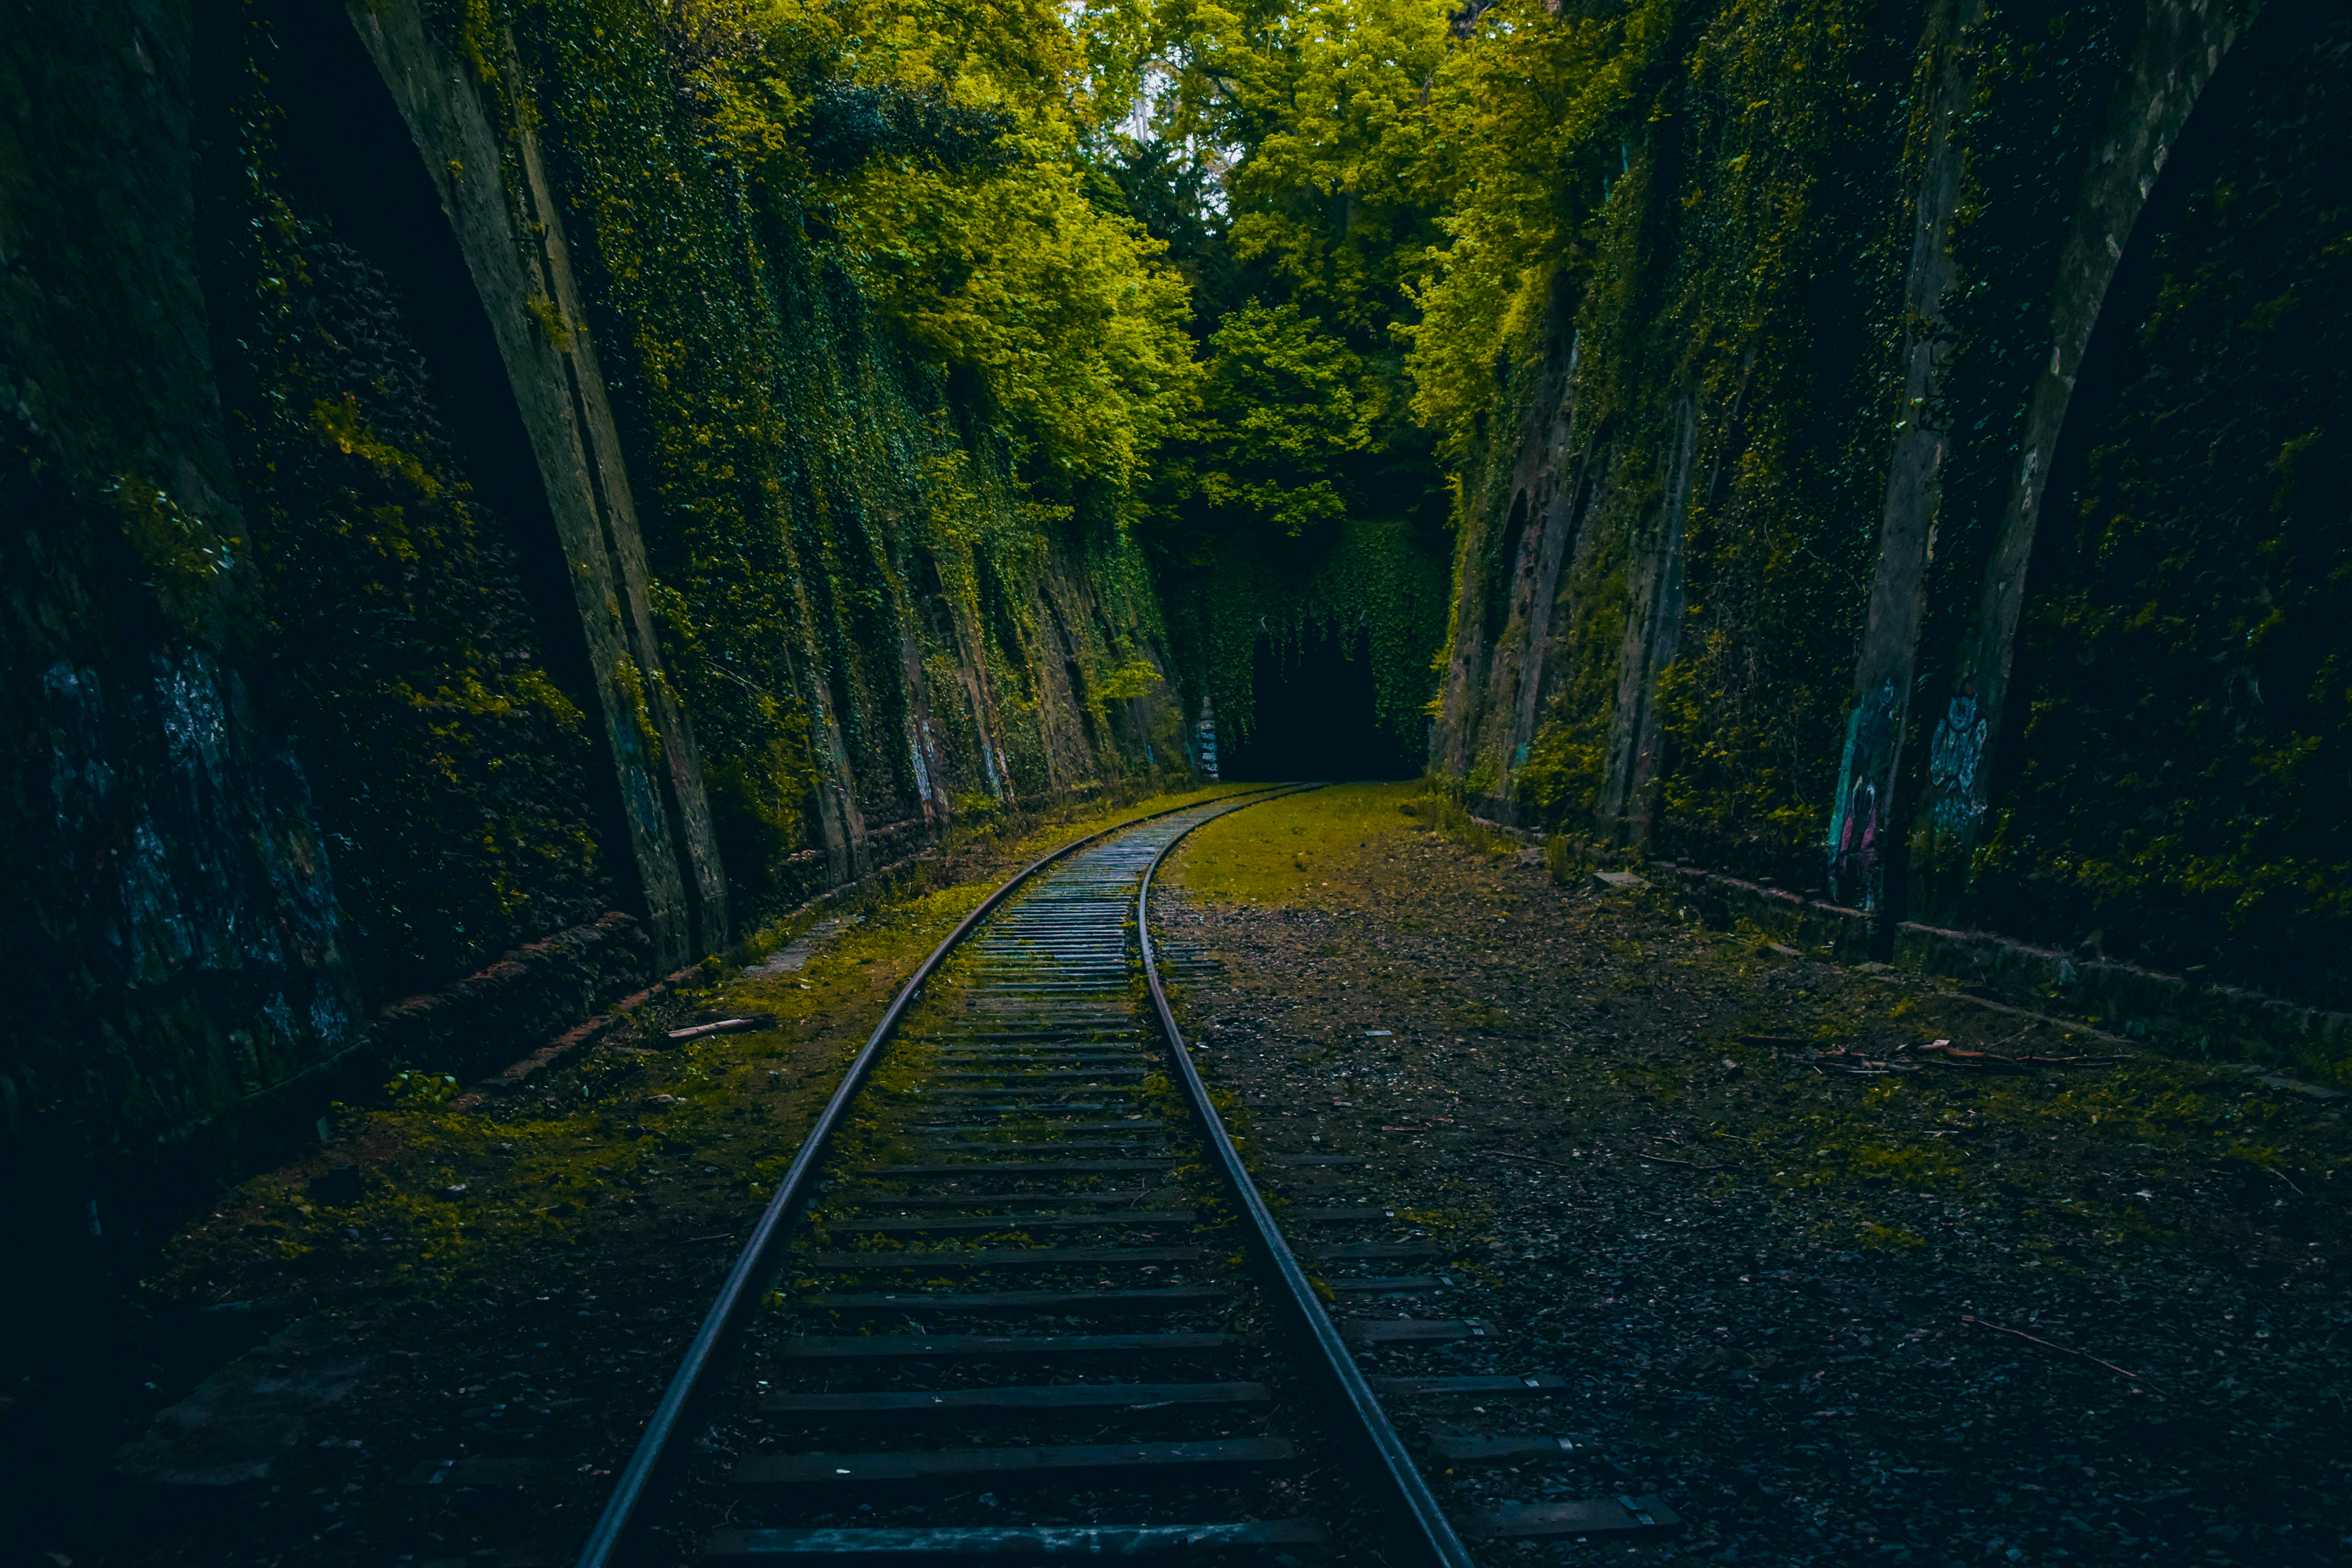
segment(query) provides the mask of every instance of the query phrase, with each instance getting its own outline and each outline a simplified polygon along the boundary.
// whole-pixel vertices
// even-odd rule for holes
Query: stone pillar
[[[1925,620],[1927,568],[1932,556],[1940,494],[1937,479],[1950,434],[1929,423],[1937,376],[1946,352],[1945,300],[1956,279],[1949,241],[1963,174],[1959,126],[1969,107],[1971,79],[1961,69],[1958,34],[1981,14],[1981,0],[1948,0],[1931,15],[1922,52],[1938,59],[1917,155],[1919,179],[1905,303],[1904,378],[1885,489],[1880,546],[1855,676],[1855,690],[1826,845],[1832,899],[1880,913],[1887,858],[1900,849],[1895,804],[1919,642]]]
[[[2070,216],[2052,308],[2050,356],[2035,380],[2021,440],[2023,448],[1984,574],[1976,612],[1962,640],[1943,717],[1933,742],[1923,844],[1936,881],[1949,902],[1981,837],[1992,760],[2007,717],[2010,681],[2028,570],[2048,484],[2060,448],[2082,363],[2120,262],[2193,107],[2261,7],[2260,0],[2148,0],[2147,13],[2112,96]]]
[[[724,944],[728,935],[727,896],[691,731],[665,678],[648,599],[646,556],[629,481],[555,203],[529,126],[495,127],[467,67],[426,33],[417,0],[353,0],[348,15],[408,127],[489,320],[554,521],[596,689],[593,713],[617,778],[627,844],[660,966],[676,969]],[[509,50],[504,66],[520,82],[520,66]]]

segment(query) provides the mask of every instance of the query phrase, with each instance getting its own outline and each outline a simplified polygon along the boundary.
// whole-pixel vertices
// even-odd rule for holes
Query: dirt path
[[[1202,831],[1173,869],[1169,928],[1223,958],[1225,973],[1184,983],[1180,1004],[1260,1152],[1362,1152],[1374,1195],[1450,1246],[1456,1288],[1412,1314],[1480,1317],[1503,1336],[1472,1349],[1368,1352],[1381,1372],[1553,1370],[1570,1383],[1550,1420],[1595,1442],[1584,1464],[1447,1483],[1448,1503],[1654,1490],[1693,1522],[1671,1560],[1719,1563],[2335,1563],[2346,1558],[2347,1331],[2343,1202],[2352,1152],[2341,1111],[2238,1070],[2131,1055],[2113,1065],[1968,1063],[1933,1043],[2016,1057],[2111,1057],[2115,1042],[1995,1010],[1920,976],[1853,971],[1705,927],[1653,889],[1554,882],[1536,858],[1481,851],[1431,828],[1441,805],[1406,785],[1339,789],[1253,810]],[[1295,1170],[1265,1169],[1269,1186],[1309,1197]],[[1526,1549],[1570,1560],[1595,1548]]]

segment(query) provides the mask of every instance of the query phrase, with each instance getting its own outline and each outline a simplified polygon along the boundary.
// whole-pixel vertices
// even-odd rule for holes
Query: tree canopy
[[[1387,575],[1444,576],[1450,481],[1506,390],[1559,271],[1589,250],[1580,232],[1607,192],[1615,129],[1685,9],[1679,0],[1577,5],[1550,0],[1097,0],[1063,7],[1025,0],[662,0],[683,89],[704,107],[709,137],[837,249],[891,331],[946,374],[1004,445],[1036,517],[1138,532],[1171,575],[1170,595],[1223,707],[1247,724],[1250,657],[1259,638],[1353,617],[1388,639],[1382,705],[1400,732],[1416,721],[1440,625],[1441,582],[1397,598]],[[1420,531],[1421,548],[1374,570],[1349,541],[1375,521]],[[1239,596],[1251,613],[1221,630],[1216,605]]]

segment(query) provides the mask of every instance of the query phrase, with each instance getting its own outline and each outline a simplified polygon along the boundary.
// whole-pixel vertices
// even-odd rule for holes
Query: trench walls
[[[2352,30],[2317,8],[2167,0],[1941,0],[1933,5],[1648,5],[1516,21],[1517,48],[1549,26],[1594,62],[1557,104],[1544,173],[1565,219],[1540,263],[1495,287],[1516,290],[1465,461],[1454,596],[1432,762],[1487,811],[1694,860],[1896,920],[1977,924],[2060,949],[2254,985],[2331,1007],[2352,1003],[2346,822],[2352,658],[2344,608],[2352,404],[2342,378]]]
[[[11,997],[0,1018],[0,1207],[10,1257],[60,1265],[44,1302],[11,1301],[10,1345],[55,1345],[124,1234],[310,1126],[331,1095],[409,1060],[452,1066],[536,1043],[814,895],[919,849],[952,815],[1191,766],[1154,595],[1122,529],[1037,501],[973,394],[879,326],[835,236],[793,198],[719,156],[652,7],[583,0],[520,6],[97,0],[8,6],[0,148],[0,574]]]

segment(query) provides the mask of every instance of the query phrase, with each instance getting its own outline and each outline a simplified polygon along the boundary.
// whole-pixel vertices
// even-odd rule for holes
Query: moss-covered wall
[[[1990,920],[2031,935],[2118,945],[2169,969],[2210,965],[2290,993],[2352,998],[2352,542],[2346,473],[2352,461],[2352,28],[2336,26],[2304,58],[2265,63],[2222,149],[2178,172],[2177,206],[2138,278],[2126,278],[2131,322],[2104,370],[2101,403],[2081,434],[2083,473],[2033,562],[2017,663],[2015,746],[1992,795],[2000,816],[1979,872],[1979,898]]]
[[[1902,214],[1896,202],[1916,9],[1791,4],[1685,8],[1643,69],[1641,92],[1580,181],[1591,213],[1576,252],[1559,270],[1541,353],[1518,377],[1519,425],[1486,444],[1465,482],[1455,626],[1442,719],[1441,753],[1478,798],[1544,819],[1622,822],[1688,839],[1804,835],[1798,819],[1828,792],[1885,440],[1881,390],[1898,337]]]
[[[431,331],[418,276],[396,278],[363,247],[382,235],[336,198],[355,171],[342,159],[289,155],[290,140],[336,145],[318,126],[289,122],[268,79],[330,68],[297,53],[251,11],[239,9],[210,36],[201,189],[208,299],[256,583],[255,649],[310,772],[362,994],[380,1003],[435,989],[525,943],[593,919],[616,903],[615,870],[587,779],[596,759],[580,689],[568,692],[549,675],[550,605],[532,605],[520,564],[539,542],[494,503],[472,475],[491,459],[457,433],[481,411],[452,405],[466,366]]]
[[[1623,109],[1563,178],[1582,228],[1557,266],[1545,321],[1464,478],[1452,626],[1433,763],[1491,811],[1767,876],[1895,917],[1968,922],[2342,1002],[2342,803],[2345,498],[2335,450],[2352,394],[2327,368],[2342,331],[2342,52],[2315,11],[2151,0],[1939,0],[1912,6],[1732,4],[1638,7],[1650,26],[1622,35]]]
[[[617,0],[436,7],[432,16],[509,124],[536,126],[576,255],[640,491],[668,675],[694,723],[731,887],[750,909],[792,901],[865,861],[870,829],[934,821],[950,810],[1183,763],[1157,608],[1134,543],[1123,532],[1080,527],[1027,501],[1008,478],[1008,458],[956,388],[880,333],[810,190],[716,157],[648,8]],[[823,870],[798,858],[823,848]]]
[[[0,52],[0,701],[10,724],[0,862],[16,979],[0,1019],[0,1218],[9,1256],[97,1268],[136,1222],[200,1200],[205,1179],[307,1131],[328,1098],[422,1052],[442,1065],[526,1053],[602,1004],[713,951],[777,910],[918,848],[953,814],[1188,766],[1173,674],[1142,557],[1124,532],[1036,504],[973,397],[881,331],[819,212],[716,155],[646,6],[619,1],[322,6],[289,0],[102,0],[73,10],[12,4]],[[74,1296],[64,1285],[5,1324],[0,1341],[49,1354]]]
[[[252,642],[248,526],[215,389],[194,230],[193,16],[177,4],[9,5],[0,23],[0,704],[9,742],[1,752],[0,920],[13,963],[7,1005],[0,1009],[0,1247],[24,1281],[0,1301],[0,1340],[14,1356],[71,1363],[96,1324],[100,1258],[124,1215],[123,1161],[135,1155],[149,1184],[169,1186],[176,1155],[200,1142],[233,1152],[246,1131],[236,1109],[282,1107],[287,1090],[350,1048],[361,1026],[330,856],[313,813],[307,770],[272,711]]]

